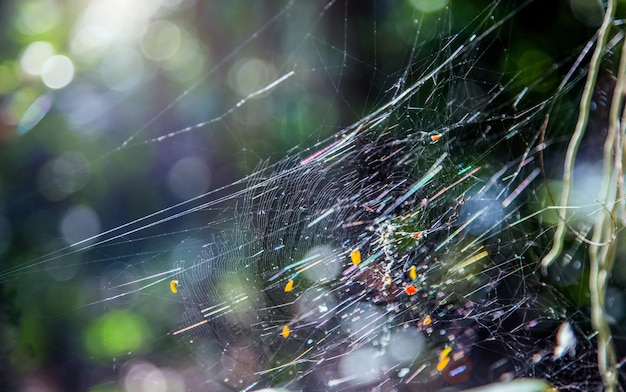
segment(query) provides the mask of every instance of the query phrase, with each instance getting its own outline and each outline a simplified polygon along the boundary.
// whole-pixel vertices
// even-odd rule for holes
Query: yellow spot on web
[[[291,330],[290,330],[289,326],[285,325],[282,329],[281,333],[284,338],[288,338],[290,334]]]
[[[355,250],[351,252],[350,255],[351,260],[354,265],[359,265],[361,262],[361,254],[359,250]]]
[[[426,326],[430,325],[432,323],[432,319],[431,319],[430,315],[428,315],[424,318],[423,323],[423,325]]]
[[[287,283],[284,288],[284,292],[291,292],[293,288],[294,282],[293,278],[292,280],[291,278]]]
[[[409,276],[412,281],[415,280],[416,280],[417,277],[416,266],[411,266],[411,267],[409,271]]]
[[[439,356],[439,360],[436,367],[439,372],[443,371],[447,366],[449,364],[450,360],[449,354],[451,353],[452,349],[450,346],[444,348],[441,352]]]
[[[170,289],[172,293],[176,294],[178,291],[177,287],[179,282],[178,280],[171,280],[170,283]]]
[[[437,366],[437,370],[440,372],[444,370],[446,368],[450,361],[450,357],[445,357],[438,362]]]

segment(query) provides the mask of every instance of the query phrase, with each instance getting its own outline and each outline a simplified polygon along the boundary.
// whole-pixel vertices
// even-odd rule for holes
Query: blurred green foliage
[[[87,329],[84,336],[85,346],[89,355],[96,358],[100,357],[104,359],[105,364],[109,364],[110,358],[130,352],[137,354],[141,354],[141,349],[147,341],[152,339],[149,327],[144,319],[132,312],[124,311],[112,311],[94,321]]]

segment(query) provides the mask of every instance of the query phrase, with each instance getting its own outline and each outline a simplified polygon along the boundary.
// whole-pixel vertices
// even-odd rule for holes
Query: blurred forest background
[[[119,287],[117,282],[127,282],[164,271],[181,239],[171,234],[199,227],[220,212],[206,211],[163,222],[141,232],[149,241],[116,241],[86,252],[56,252],[78,242],[81,249],[108,230],[244,178],[263,159],[276,160],[309,147],[355,121],[380,104],[405,70],[408,53],[417,45],[428,53],[441,45],[441,39],[461,31],[491,3],[483,0],[452,1],[452,15],[441,16],[446,0],[338,1],[324,11],[325,4],[304,1],[100,0],[8,0],[0,4],[0,320],[0,390],[49,391],[100,391],[147,390],[117,383],[125,362],[136,357],[156,366],[178,360],[179,366],[167,376],[169,390],[180,390],[182,382],[201,373],[168,333],[177,327],[182,310],[177,303],[167,301],[167,284],[132,293],[135,286]],[[593,35],[602,18],[601,5],[593,0],[535,1],[521,11],[480,58],[480,67],[505,82],[515,74],[519,83],[532,83],[547,64],[558,63],[578,52]],[[249,96],[292,70],[294,82],[279,85],[269,95]],[[546,95],[555,89],[563,74],[541,79]],[[121,293],[133,294],[102,302]],[[245,103],[231,112],[243,98]],[[158,138],[182,130],[171,137]]]

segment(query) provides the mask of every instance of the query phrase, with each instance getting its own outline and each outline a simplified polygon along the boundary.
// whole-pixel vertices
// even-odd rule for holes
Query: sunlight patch
[[[448,4],[449,0],[409,0],[409,3],[417,10],[421,12],[428,13],[434,13],[440,11],[445,8]]]

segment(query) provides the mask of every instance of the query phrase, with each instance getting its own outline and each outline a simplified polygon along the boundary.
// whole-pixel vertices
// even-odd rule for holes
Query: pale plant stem
[[[592,240],[589,246],[590,268],[589,285],[591,300],[591,318],[593,328],[597,331],[598,367],[604,385],[605,391],[612,392],[616,391],[618,376],[616,366],[616,357],[610,328],[607,322],[605,304],[607,285],[615,258],[616,243],[614,239],[616,230],[616,215],[620,209],[618,198],[623,192],[623,186],[619,178],[622,174],[622,139],[618,132],[620,128],[619,121],[622,105],[626,64],[626,44],[623,44],[617,82],[611,104],[608,131],[604,147],[604,163],[602,179],[598,201],[606,208],[596,214],[593,230]],[[587,126],[593,93],[615,10],[615,0],[607,0],[607,7],[602,24],[597,33],[597,43],[591,59],[584,89],[580,101],[578,119],[567,149],[564,163],[563,186],[558,212],[559,218],[553,241],[552,247],[542,260],[542,268],[545,274],[549,266],[560,256],[567,227],[567,211],[572,184],[573,171],[579,146]]]
[[[623,175],[622,164],[622,140],[620,118],[623,111],[622,103],[626,76],[626,40],[622,45],[622,51],[615,89],[612,97],[607,136],[604,147],[604,164],[601,189],[598,200],[607,208],[611,206],[610,210],[598,213],[594,227],[592,240],[593,244],[589,246],[590,266],[589,284],[591,300],[591,319],[593,328],[597,331],[598,357],[598,366],[606,391],[616,391],[618,376],[616,365],[616,357],[610,327],[607,322],[605,305],[607,285],[610,277],[615,259],[616,245],[615,236],[617,215],[620,211],[621,179]],[[605,247],[597,244],[609,242]]]
[[[589,112],[591,101],[599,70],[600,64],[605,48],[608,35],[609,29],[613,20],[615,5],[615,0],[608,0],[605,15],[602,24],[598,30],[598,39],[590,62],[589,69],[585,85],[580,102],[578,119],[567,150],[564,163],[563,184],[560,202],[560,207],[557,211],[559,218],[551,249],[544,257],[541,263],[545,274],[548,268],[562,252],[564,238],[567,227],[567,207],[569,203],[569,197],[572,185],[573,170],[578,149],[588,122]]]

